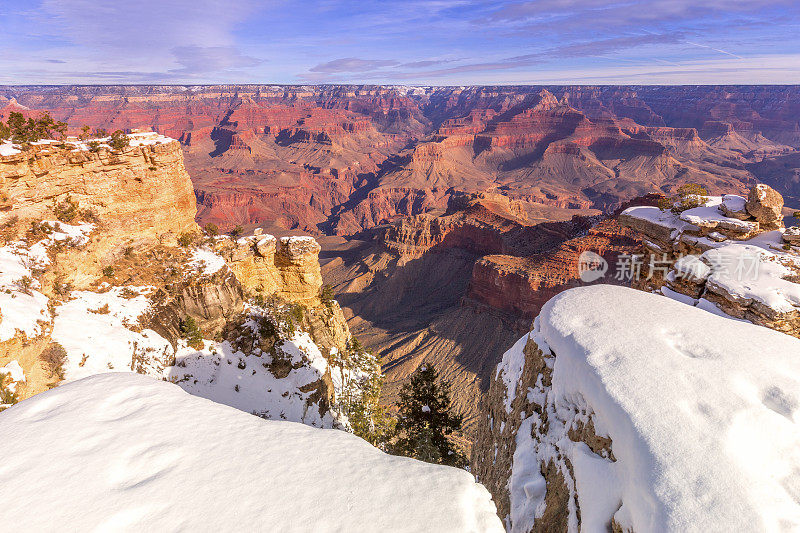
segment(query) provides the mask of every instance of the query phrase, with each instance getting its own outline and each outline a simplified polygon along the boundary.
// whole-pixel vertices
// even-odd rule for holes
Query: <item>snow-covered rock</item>
[[[571,531],[604,531],[611,521],[622,530],[640,533],[663,531],[786,531],[800,528],[800,340],[772,330],[718,316],[648,293],[620,287],[600,285],[565,291],[546,303],[532,331],[505,353],[489,392],[488,408],[473,448],[473,471],[491,491],[511,531],[529,531],[532,526]]]
[[[2,446],[0,523],[7,529],[19,531],[67,530],[188,531],[223,531],[227,530],[299,532],[370,531],[503,532],[487,491],[461,470],[388,455],[346,432],[321,430],[289,422],[262,420],[226,406],[188,395],[177,386],[134,374],[104,374],[69,383],[19,403],[0,414],[0,439]]]
[[[702,205],[679,213],[648,206],[631,207],[619,215],[620,223],[643,234],[644,248],[641,261],[646,264],[651,260],[666,264],[667,275],[662,276],[658,273],[646,279],[634,280],[634,287],[673,296],[686,303],[748,321],[800,337],[800,253],[791,244],[793,229],[785,230],[773,221],[764,223],[754,219],[744,210],[745,198],[733,195],[720,197],[705,197]],[[749,196],[753,200],[764,196],[765,212],[783,205],[782,197],[767,187],[754,186]]]

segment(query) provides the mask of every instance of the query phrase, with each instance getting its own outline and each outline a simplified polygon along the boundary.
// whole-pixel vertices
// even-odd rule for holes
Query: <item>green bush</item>
[[[0,127],[0,138],[6,138],[10,137],[14,142],[21,143],[28,143],[37,141],[47,138],[62,138],[66,135],[67,124],[60,121],[54,121],[50,115],[46,112],[37,118],[31,118],[25,119],[22,113],[16,112],[11,112],[7,120],[7,124]]]
[[[180,321],[179,328],[181,336],[187,340],[187,344],[191,347],[200,350],[203,346],[203,340],[202,333],[194,318],[188,315],[186,318]]]
[[[178,238],[178,242],[180,246],[184,247],[188,247],[192,245],[196,240],[197,236],[194,232],[187,232],[181,234]]]
[[[688,183],[679,187],[674,196],[659,199],[658,206],[661,210],[671,210],[675,213],[678,214],[689,209],[701,206],[705,204],[709,192],[704,186],[694,183]]]
[[[71,196],[67,196],[64,200],[54,206],[54,212],[57,219],[62,222],[68,223],[72,222],[76,218],[77,218],[80,212],[78,203],[72,200]]]
[[[231,230],[230,235],[234,237],[235,238],[241,236],[243,232],[244,231],[242,226],[241,225],[237,225],[236,227]]]
[[[332,288],[328,285],[323,285],[321,290],[320,299],[324,305],[330,309],[332,307],[335,300],[334,295]]]
[[[220,233],[219,232],[218,226],[212,223],[208,223],[204,226],[204,230],[207,235],[212,236],[216,236]]]
[[[109,144],[114,150],[122,150],[126,147],[130,145],[130,140],[128,136],[121,130],[117,130],[111,134]]]
[[[103,276],[111,278],[114,277],[115,271],[114,267],[112,266],[107,266],[102,269],[102,272]]]
[[[10,382],[10,376],[5,373],[0,373],[0,404],[11,405],[15,404],[19,401],[18,394],[14,391],[11,390],[9,386]]]

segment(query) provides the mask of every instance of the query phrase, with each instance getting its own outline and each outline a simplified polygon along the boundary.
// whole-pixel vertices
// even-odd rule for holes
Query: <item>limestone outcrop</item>
[[[490,492],[509,532],[615,531],[766,530],[800,525],[796,501],[785,483],[798,478],[793,450],[800,440],[796,421],[789,413],[795,410],[796,382],[800,369],[800,341],[784,334],[715,315],[666,298],[623,287],[596,285],[564,291],[545,304],[532,330],[509,348],[493,373],[472,450],[471,472]],[[761,457],[770,468],[751,468],[753,457]],[[752,359],[754,346],[765,356],[757,362]],[[769,434],[769,438],[748,438],[755,434]]]
[[[697,306],[725,314],[800,337],[800,250],[794,237],[798,231],[797,226],[784,230],[782,218],[777,218],[783,206],[783,197],[767,186],[758,184],[752,188],[747,199],[741,196],[701,197],[695,207],[679,209],[661,209],[654,207],[636,207],[625,210],[619,216],[619,223],[641,235],[643,246],[632,260],[644,265],[643,275],[631,280],[636,287],[646,290],[654,290]],[[651,258],[656,268],[644,275]]]
[[[22,220],[42,220],[53,216],[53,208],[61,205],[70,208],[65,202],[74,202],[76,209],[96,217],[103,226],[102,237],[108,241],[106,246],[173,241],[182,233],[196,230],[196,203],[191,181],[185,169],[180,143],[165,137],[156,136],[119,151],[101,147],[94,151],[70,144],[46,144],[36,145],[12,155],[0,156],[0,221],[15,216]]]
[[[336,407],[345,376],[335,383],[327,359],[340,352],[350,354],[352,337],[338,303],[328,294],[322,294],[318,243],[311,237],[274,238],[265,234],[237,240],[226,237],[202,237],[195,222],[194,196],[178,142],[152,133],[131,135],[131,146],[117,152],[100,143],[40,143],[0,158],[0,188],[7,209],[0,213],[0,367],[20,365],[20,379],[12,384],[21,400],[69,380],[109,371],[132,371],[172,380],[190,391],[268,418],[283,418],[328,427],[344,427]],[[237,380],[249,364],[246,381],[224,385],[226,379]]]

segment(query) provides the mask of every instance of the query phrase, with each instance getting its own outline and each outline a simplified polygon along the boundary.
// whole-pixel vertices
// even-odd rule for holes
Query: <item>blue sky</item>
[[[800,83],[800,2],[796,0],[714,0],[703,2],[680,0],[609,1],[605,0],[481,1],[442,0],[322,1],[317,2],[234,0],[128,0],[121,3],[101,0],[0,0],[0,84],[67,83],[182,83],[391,83],[425,85],[496,84],[539,84]]]

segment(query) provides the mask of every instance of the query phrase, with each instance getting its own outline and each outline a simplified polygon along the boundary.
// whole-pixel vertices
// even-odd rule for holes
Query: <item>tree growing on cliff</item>
[[[66,133],[67,124],[60,121],[54,121],[50,115],[46,112],[37,118],[31,118],[25,119],[22,113],[16,112],[10,112],[5,128],[13,141],[20,143],[33,142],[48,138],[63,138]]]
[[[179,322],[179,329],[182,337],[187,340],[188,347],[189,346],[196,349],[202,349],[203,343],[202,332],[193,317],[189,316]]]
[[[347,349],[343,351],[335,351],[329,355],[329,362],[340,383],[337,399],[338,406],[348,418],[354,434],[362,438],[377,447],[386,450],[393,434],[395,420],[389,415],[387,408],[380,403],[380,399],[384,377],[381,371],[381,360],[361,347],[354,336],[347,344]]]
[[[112,133],[109,141],[109,145],[115,150],[122,150],[126,147],[130,145],[130,140],[128,136],[121,130],[117,130]]]
[[[11,137],[11,133],[10,129],[6,124],[1,121],[0,122],[0,141],[5,139],[9,139]]]
[[[454,466],[465,466],[466,459],[462,452],[455,446],[450,437],[461,430],[463,417],[453,413],[450,394],[450,382],[439,379],[438,373],[432,365],[423,364],[413,374],[410,381],[404,385],[400,392],[399,411],[397,426],[397,439],[394,445],[394,452],[429,462],[439,463]]]

